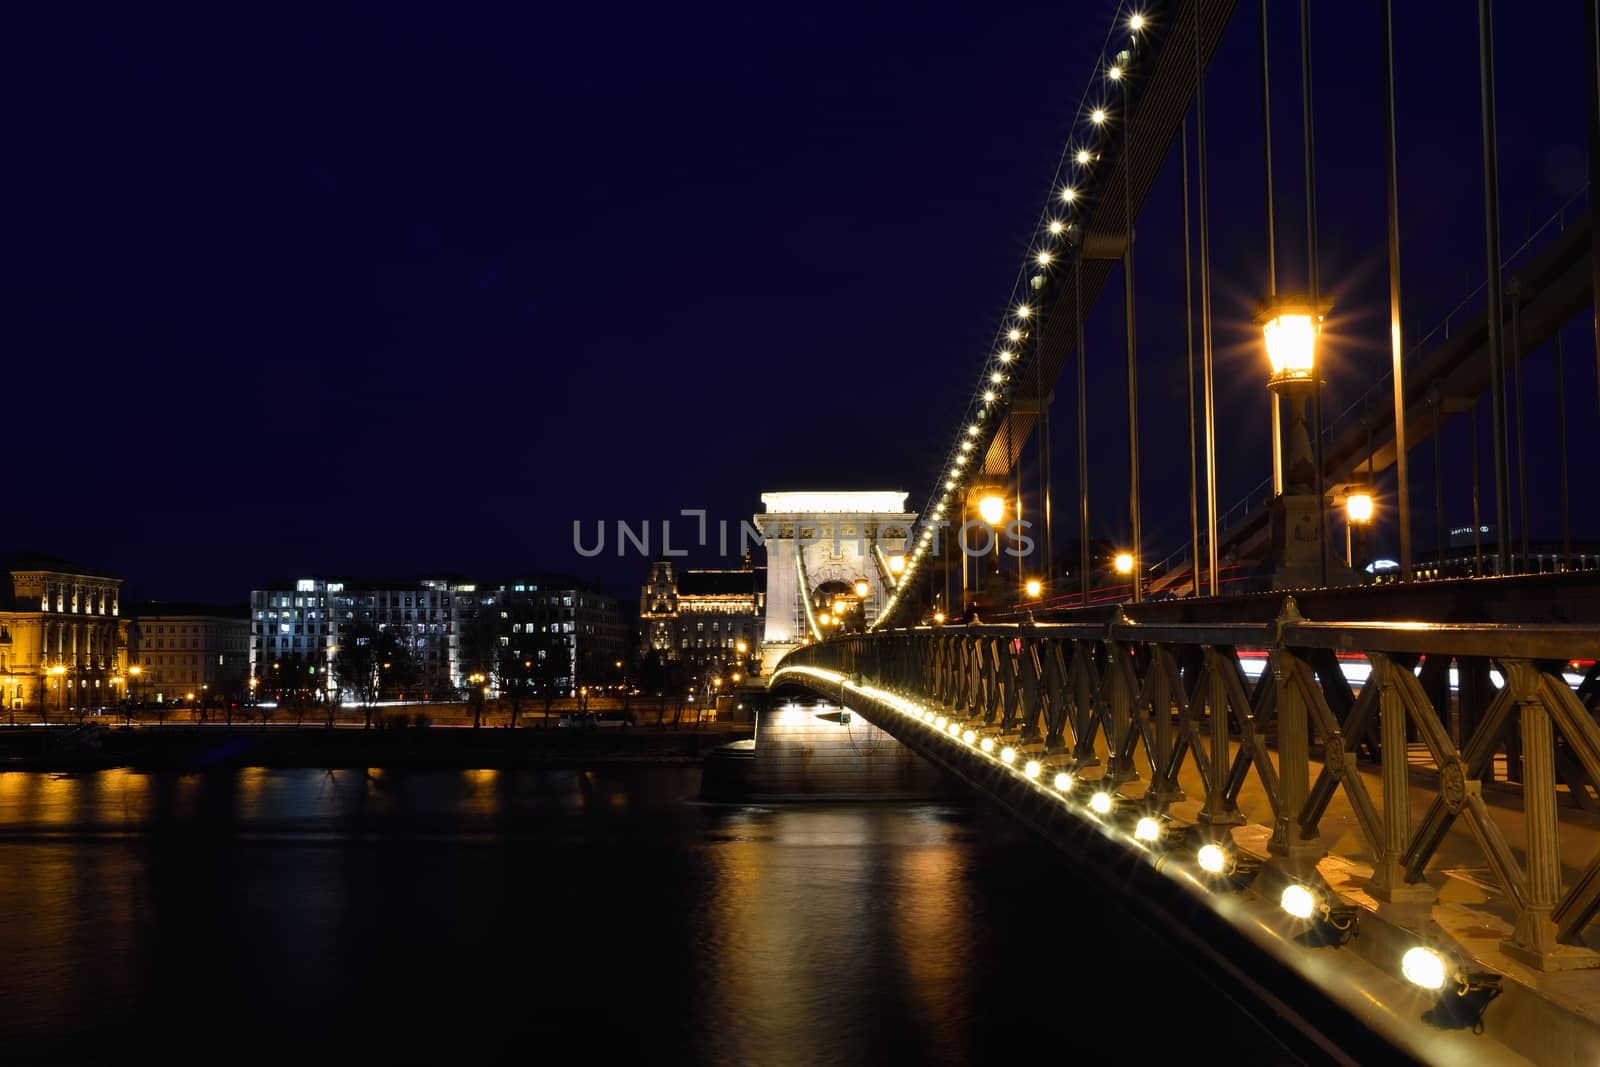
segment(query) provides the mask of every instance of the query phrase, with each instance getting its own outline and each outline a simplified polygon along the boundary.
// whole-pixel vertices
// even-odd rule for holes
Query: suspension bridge
[[[782,536],[770,541],[764,678],[772,692],[806,692],[875,729],[1086,861],[1090,875],[1147,900],[1152,921],[1297,1025],[1326,1059],[1358,1063],[1356,1032],[1424,1062],[1591,1062],[1600,1046],[1600,550],[1573,537],[1562,328],[1593,318],[1600,287],[1591,187],[1600,159],[1600,23],[1593,0],[1556,32],[1581,37],[1586,65],[1589,179],[1523,240],[1502,247],[1491,0],[1448,13],[1478,21],[1485,280],[1430,328],[1405,335],[1393,43],[1389,0],[1340,9],[1338,17],[1365,20],[1381,45],[1386,179],[1389,370],[1342,410],[1324,418],[1326,298],[1319,281],[1312,6],[1181,0],[1117,10],[1017,279],[933,481],[914,512],[895,494],[780,494]],[[1255,315],[1263,382],[1271,392],[1271,475],[1233,501],[1218,488],[1217,454],[1228,415],[1217,403],[1209,201],[1217,163],[1208,160],[1207,69],[1230,27],[1258,19],[1268,284]],[[1139,353],[1135,225],[1174,154],[1181,157],[1186,352]],[[1298,20],[1306,288],[1279,291],[1273,162],[1269,19]],[[1188,532],[1180,545],[1145,542],[1139,375],[1185,375],[1189,498],[1160,500]],[[1123,303],[1128,485],[1090,496],[1096,405],[1086,384],[1085,320],[1109,292]],[[1559,541],[1531,538],[1525,424],[1554,412],[1558,435],[1559,499],[1535,498],[1540,514],[1559,504]],[[1070,398],[1077,468],[1070,500],[1057,499],[1049,421],[1058,397]],[[1524,394],[1523,364],[1554,360],[1553,409]],[[1470,485],[1470,526],[1446,530],[1445,485]],[[1453,425],[1470,426],[1470,474],[1444,459],[1442,439]],[[1376,505],[1394,542],[1393,560],[1377,556]],[[1108,509],[1123,539],[1093,536]],[[1058,923],[1042,885],[1038,921]]]

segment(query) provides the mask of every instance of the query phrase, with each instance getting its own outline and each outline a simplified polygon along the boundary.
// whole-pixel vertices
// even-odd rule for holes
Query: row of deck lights
[[[1040,781],[1045,769],[1038,759],[1023,759],[1015,746],[999,743],[992,736],[982,735],[957,719],[941,715],[895,694],[875,689],[866,694],[887,704],[910,720],[921,723],[953,742],[978,751],[1043,789]],[[1401,969],[1404,979],[1429,992],[1459,994],[1497,984],[1499,977],[1473,972],[1457,960],[1430,947],[1416,944],[1402,955]],[[1282,889],[1278,906],[1293,919],[1324,924],[1340,932],[1351,930],[1359,910],[1355,906],[1331,903],[1311,887],[1295,882]],[[1237,852],[1209,840],[1196,849],[1195,862],[1204,873],[1220,881],[1233,875],[1242,868]],[[1148,813],[1138,819],[1130,836],[1137,845],[1146,848],[1159,846],[1169,835],[1166,822]],[[1114,792],[1097,788],[1089,797],[1085,807],[1100,820],[1112,814],[1118,804]],[[1051,781],[1055,797],[1068,804],[1078,780],[1066,770],[1056,772]]]
[[[1008,398],[1011,366],[1019,357],[1019,345],[1028,339],[1035,309],[1027,300],[1017,302],[1000,334],[1004,339],[992,359],[987,361],[974,402],[974,414],[966,421],[941,479],[944,488],[935,491],[938,503],[934,509],[934,517],[939,520],[968,475],[967,464],[972,461],[982,423]],[[1047,208],[1041,221],[1040,247],[1030,255],[1034,266],[1048,269],[1057,259],[1056,244],[1074,229],[1075,222]],[[931,546],[933,533],[925,529],[908,555],[904,577],[907,581],[914,576]],[[1059,187],[1059,200],[1074,216],[1081,196],[1070,180]],[[1072,162],[1083,172],[1092,167],[1099,157],[1084,146],[1071,153]],[[1084,118],[1096,129],[1102,128],[1111,118],[1104,105],[1089,106]],[[1126,18],[1126,27],[1134,36],[1143,33],[1149,23],[1143,14],[1135,11]],[[1104,77],[1118,83],[1126,73],[1120,59],[1104,65]],[[887,620],[899,600],[898,591],[888,599],[873,628]]]

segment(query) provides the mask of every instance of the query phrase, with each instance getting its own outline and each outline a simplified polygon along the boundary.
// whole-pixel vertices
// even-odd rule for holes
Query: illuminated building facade
[[[311,688],[330,691],[336,687],[329,669],[337,654],[342,630],[353,625],[367,625],[394,634],[413,657],[420,676],[419,696],[438,698],[455,695],[462,612],[475,610],[474,585],[448,579],[345,579],[307,578],[251,592],[249,674],[265,683],[276,671],[275,665],[291,664],[317,680]]]
[[[248,675],[272,685],[278,669],[299,671],[319,679],[313,689],[333,690],[337,682],[328,672],[337,655],[341,636],[353,626],[366,626],[395,635],[411,655],[420,675],[416,695],[419,699],[449,699],[468,686],[468,631],[485,611],[504,647],[515,650],[525,641],[531,657],[537,648],[557,641],[566,647],[568,671],[560,676],[557,689],[567,694],[579,685],[610,680],[616,660],[624,660],[627,647],[616,600],[575,579],[560,576],[523,578],[489,583],[467,581],[458,577],[417,579],[307,578],[251,593]]]
[[[533,575],[478,585],[473,601],[474,610],[485,614],[493,622],[498,643],[515,656],[542,660],[557,647],[564,649],[563,672],[536,672],[535,678],[548,680],[560,694],[569,695],[581,686],[619,683],[623,670],[615,665],[620,662],[625,668],[630,658],[625,627],[620,618],[618,601],[590,584],[566,575]]]
[[[22,714],[44,718],[77,709],[113,707],[120,702],[127,652],[128,622],[119,615],[121,579],[61,559],[31,554],[14,556],[5,562],[4,578],[0,580],[0,699],[11,722]]]
[[[739,641],[745,641],[747,654],[760,649],[764,627],[766,574],[763,568],[752,568],[748,557],[739,569],[683,569],[666,560],[653,561],[640,600],[640,656],[660,652],[668,659],[681,660],[702,667],[734,663]]]
[[[186,699],[186,694],[195,693],[198,699],[226,700],[245,696],[250,654],[251,624],[243,610],[214,605],[156,603],[140,606],[130,628],[128,694],[134,702],[169,703]]]

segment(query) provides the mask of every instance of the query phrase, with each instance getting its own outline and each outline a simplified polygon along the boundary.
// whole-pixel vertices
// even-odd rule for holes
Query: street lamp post
[[[1365,528],[1370,526],[1374,517],[1374,500],[1369,490],[1363,488],[1350,491],[1346,497],[1346,566],[1354,570],[1356,565],[1353,547],[1353,530],[1357,527]]]
[[[68,669],[59,663],[50,668],[48,673],[56,679],[55,685],[60,691],[60,709],[64,720],[66,711],[65,675]]]
[[[1131,552],[1125,551],[1118,551],[1113,558],[1113,568],[1116,574],[1129,578],[1135,592],[1132,599],[1136,604],[1140,599],[1137,593],[1140,582],[1140,577],[1137,572],[1137,560]]]
[[[991,488],[978,498],[976,508],[979,518],[990,528],[991,544],[989,552],[994,569],[993,580],[997,582],[1000,576],[999,567],[999,538],[1006,514],[1006,498]],[[983,589],[983,566],[975,561],[973,565],[974,580],[973,585],[974,600],[981,596]],[[967,550],[964,533],[960,547],[963,554],[963,574],[965,574]],[[964,602],[963,609],[970,609],[973,605]]]
[[[1305,408],[1318,387],[1318,344],[1326,309],[1302,295],[1282,295],[1265,301],[1258,310],[1257,322],[1261,325],[1271,371],[1268,386],[1283,402],[1282,431],[1287,438],[1280,450],[1284,466],[1280,479],[1283,489],[1273,504],[1271,546],[1272,582],[1276,588],[1317,586],[1322,580],[1322,501],[1319,494],[1320,450],[1307,432]]]

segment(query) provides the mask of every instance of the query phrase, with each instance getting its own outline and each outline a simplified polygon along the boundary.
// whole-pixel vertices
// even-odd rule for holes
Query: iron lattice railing
[[[1586,625],[1315,622],[1302,619],[1290,597],[1277,618],[1268,623],[1136,623],[1119,613],[1109,622],[917,628],[848,635],[794,650],[781,662],[773,678],[828,689],[794,667],[823,669],[934,707],[982,733],[1005,735],[1060,770],[1102,769],[1098,788],[1117,789],[1143,776],[1149,784],[1138,801],[1157,814],[1184,797],[1178,782],[1187,765],[1204,790],[1199,822],[1223,826],[1243,822],[1238,796],[1252,773],[1272,803],[1274,853],[1321,854],[1319,824],[1337,790],[1344,790],[1374,862],[1373,896],[1396,900],[1427,890],[1423,874],[1456,819],[1464,819],[1517,918],[1514,942],[1534,962],[1547,961],[1600,913],[1600,849],[1588,858],[1579,878],[1562,890],[1557,777],[1592,806],[1588,790],[1600,781],[1600,729],[1589,706],[1599,680],[1594,666],[1576,692],[1563,674],[1572,661],[1600,661],[1600,629]],[[1526,845],[1521,863],[1485,804],[1481,789],[1504,751],[1522,784]],[[1438,771],[1438,790],[1420,820],[1411,819],[1408,736],[1420,738]],[[1357,692],[1340,666],[1353,653],[1361,653],[1372,671]],[[1381,809],[1357,769],[1358,757],[1379,764]],[[1266,653],[1266,667],[1253,683],[1240,663],[1240,649]]]

